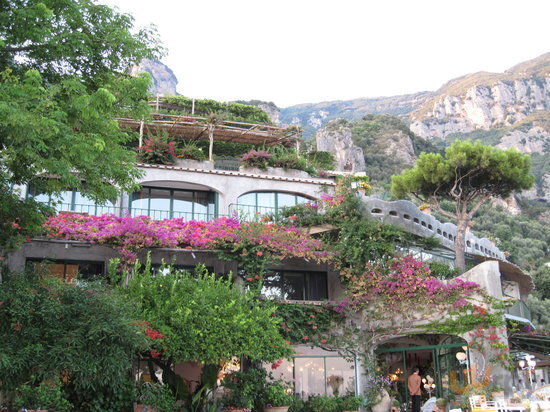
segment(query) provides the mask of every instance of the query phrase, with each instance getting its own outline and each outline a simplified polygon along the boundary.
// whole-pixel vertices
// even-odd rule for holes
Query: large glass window
[[[103,262],[86,261],[35,259],[27,259],[27,266],[36,273],[42,274],[47,273],[55,276],[67,282],[72,283],[81,280],[87,281],[94,280],[98,280],[103,277],[104,269]]]
[[[50,205],[58,212],[68,211],[80,213],[84,213],[93,215],[112,214],[118,214],[119,209],[115,205],[115,201],[108,201],[103,205],[99,205],[93,200],[87,197],[77,190],[67,190],[62,192],[57,196],[52,196],[42,193],[31,186],[29,190],[28,196],[33,197],[36,201]]]
[[[275,271],[268,275],[265,279],[262,290],[262,294],[268,297],[279,298],[287,300],[321,300],[328,299],[327,272],[293,271]]]
[[[243,195],[238,198],[238,203],[237,207],[240,217],[246,219],[253,219],[255,216],[269,214],[277,214],[279,210],[285,207],[290,207],[310,201],[311,200],[301,195],[278,192],[252,192]]]
[[[298,357],[294,359],[295,391],[302,399],[306,399],[311,396],[328,395],[340,396],[356,393],[355,366],[355,361],[337,356],[330,357]]]
[[[264,364],[265,368],[272,373],[274,379],[281,379],[288,382],[294,382],[295,393],[302,399],[307,400],[310,396],[329,395],[341,396],[357,393],[356,382],[356,364],[354,359],[346,358],[336,355],[329,356],[298,356],[289,361],[285,359],[274,370],[272,364]]]
[[[215,197],[214,192],[143,187],[141,191],[135,192],[131,195],[130,207],[132,216],[145,215],[158,220],[170,218],[183,218],[187,220],[208,220],[217,216]]]

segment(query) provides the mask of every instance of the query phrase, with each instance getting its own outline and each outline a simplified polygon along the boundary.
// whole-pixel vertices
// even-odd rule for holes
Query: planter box
[[[174,165],[174,166],[178,167],[198,169],[207,170],[213,170],[214,168],[214,162],[211,162],[207,160],[203,161],[194,160],[190,159],[177,159]]]
[[[287,169],[276,167],[268,167],[266,170],[258,168],[252,167],[248,167],[240,166],[238,170],[245,173],[258,174],[262,174],[269,175],[286,177],[303,178],[309,178],[311,177],[307,172],[299,170],[293,169]]]
[[[289,408],[289,406],[283,406],[279,407],[264,407],[264,412],[287,412]]]

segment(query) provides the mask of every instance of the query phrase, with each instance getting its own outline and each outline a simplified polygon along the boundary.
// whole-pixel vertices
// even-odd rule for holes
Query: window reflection
[[[289,300],[321,300],[328,299],[327,272],[291,271],[276,271],[271,273],[265,278],[262,290],[262,294],[267,297],[274,298],[279,298]]]
[[[252,192],[243,195],[238,198],[238,211],[242,218],[249,219],[254,218],[257,214],[262,215],[274,213],[277,214],[279,210],[285,207],[290,207],[310,201],[310,199],[297,194],[278,192]]]
[[[170,218],[183,218],[187,220],[195,219],[198,220],[208,220],[216,216],[215,197],[213,192],[155,188],[145,187],[141,191],[133,193],[131,197],[130,207],[132,216],[145,215],[158,220]]]
[[[311,396],[328,395],[340,396],[349,395],[353,395],[356,393],[355,374],[355,364],[353,360],[335,356],[333,357],[305,357],[295,358],[294,362],[295,382],[295,391],[302,399],[306,399]]]
[[[29,190],[28,196],[33,197],[36,201],[50,205],[58,212],[75,212],[96,215],[100,215],[110,213],[116,214],[117,212],[115,201],[106,201],[105,204],[98,204],[92,199],[86,196],[79,191],[75,190],[66,190],[55,196],[42,193],[31,186]]]

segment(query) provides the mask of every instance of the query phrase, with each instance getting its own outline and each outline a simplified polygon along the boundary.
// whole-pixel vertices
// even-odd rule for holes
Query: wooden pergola
[[[161,114],[154,113],[151,120],[141,121],[129,118],[116,118],[121,128],[138,132],[140,136],[140,147],[144,136],[164,132],[171,138],[182,138],[192,140],[210,140],[209,158],[212,159],[212,147],[214,141],[220,141],[270,146],[279,145],[290,146],[295,142],[299,141],[299,131],[292,127],[284,128],[260,124],[256,124],[227,121],[221,121],[217,123],[210,122],[207,118],[191,116]]]

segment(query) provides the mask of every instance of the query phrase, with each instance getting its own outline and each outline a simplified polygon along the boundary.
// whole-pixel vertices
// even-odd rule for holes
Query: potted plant
[[[139,148],[138,157],[139,161],[150,164],[155,164],[170,165],[174,164],[176,158],[175,147],[175,141],[168,141],[167,136],[151,136],[145,140],[143,146]]]
[[[255,150],[251,150],[242,157],[240,162],[242,167],[254,167],[265,170],[268,166],[268,162],[272,155],[269,152],[261,150],[257,151]]]
[[[143,382],[138,390],[139,394],[138,399],[139,403],[135,407],[135,412],[172,412],[177,406],[176,400],[171,390],[168,386],[157,383],[147,382]]]
[[[444,398],[437,398],[436,401],[436,405],[438,409],[439,412],[445,412],[446,410],[447,400]]]
[[[343,412],[353,412],[358,411],[363,402],[363,398],[358,396],[346,396],[338,399],[339,405],[339,409]]]
[[[294,399],[293,390],[287,382],[280,380],[274,380],[276,381],[267,382],[264,389],[264,396],[263,400],[265,405],[264,412],[287,412]]]

